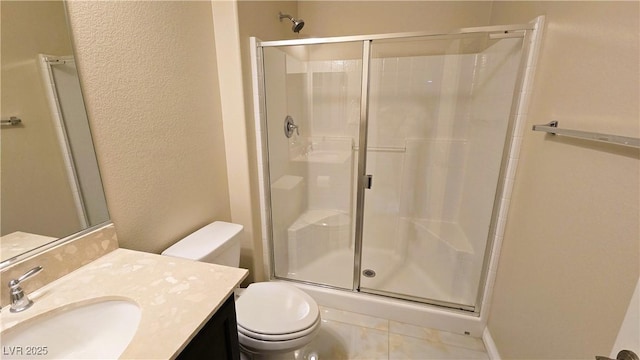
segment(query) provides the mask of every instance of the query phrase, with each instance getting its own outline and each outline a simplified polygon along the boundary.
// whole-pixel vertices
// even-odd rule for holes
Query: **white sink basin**
[[[48,312],[25,321],[5,331],[0,334],[2,341],[2,359],[115,359],[119,357],[128,345],[137,330],[141,315],[141,309],[132,301],[107,299],[96,302],[67,306]]]

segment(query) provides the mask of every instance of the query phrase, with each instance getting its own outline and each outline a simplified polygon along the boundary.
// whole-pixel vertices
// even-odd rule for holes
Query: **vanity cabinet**
[[[221,307],[178,356],[178,360],[238,360],[240,359],[240,354],[238,338],[235,305],[233,293]]]

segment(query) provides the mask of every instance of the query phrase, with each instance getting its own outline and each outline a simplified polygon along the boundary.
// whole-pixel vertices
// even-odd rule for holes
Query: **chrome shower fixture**
[[[304,27],[304,20],[300,19],[296,19],[291,16],[287,14],[283,14],[282,12],[279,12],[279,19],[281,23],[283,18],[285,18],[289,19],[293,24],[292,27],[292,31],[299,34],[300,30]]]

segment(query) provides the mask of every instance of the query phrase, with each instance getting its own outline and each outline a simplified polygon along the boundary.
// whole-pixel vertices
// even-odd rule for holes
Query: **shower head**
[[[291,16],[287,14],[283,14],[281,11],[279,14],[279,19],[281,23],[283,18],[285,18],[289,19],[293,24],[292,27],[292,31],[298,33],[299,33],[302,28],[303,28],[305,23],[302,19],[296,19]]]

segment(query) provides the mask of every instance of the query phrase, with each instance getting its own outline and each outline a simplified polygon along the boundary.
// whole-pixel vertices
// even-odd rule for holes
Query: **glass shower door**
[[[373,175],[373,187],[367,190],[364,209],[363,242],[360,287],[361,291],[472,310],[476,303],[500,171],[522,46],[522,38],[492,40],[487,33],[451,36],[373,41],[371,49],[369,113],[367,143],[367,174]]]
[[[263,52],[266,122],[269,182],[270,190],[270,212],[272,229],[274,276],[281,278],[351,289],[353,284],[356,161],[355,146],[358,142],[362,62],[362,42],[317,45],[265,47]]]

